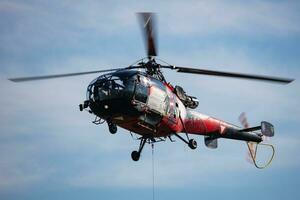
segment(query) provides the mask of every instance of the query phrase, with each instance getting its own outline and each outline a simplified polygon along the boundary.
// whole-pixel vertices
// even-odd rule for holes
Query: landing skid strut
[[[154,143],[166,141],[164,138],[154,138],[150,136],[144,136],[140,138],[137,139],[140,140],[140,143],[138,151],[134,151],[131,153],[131,157],[133,161],[138,161],[140,157],[142,151],[146,143],[154,145],[152,144]]]
[[[140,143],[139,150],[137,151],[133,151],[131,154],[132,160],[134,161],[138,161],[140,157],[140,156],[145,144],[149,138],[142,137]]]
[[[197,148],[197,144],[196,140],[192,139],[189,139],[188,134],[186,134],[187,138],[187,140],[180,136],[179,134],[175,133],[174,135],[187,144],[188,144],[188,146],[192,149],[196,149]]]

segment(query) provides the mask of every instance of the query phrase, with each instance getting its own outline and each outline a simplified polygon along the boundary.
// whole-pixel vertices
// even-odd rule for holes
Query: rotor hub
[[[149,61],[145,63],[144,62],[140,63],[140,66],[143,68],[145,68],[146,72],[148,75],[153,77],[163,82],[167,82],[166,81],[161,71],[161,65],[156,62],[154,58],[150,57],[149,56]]]

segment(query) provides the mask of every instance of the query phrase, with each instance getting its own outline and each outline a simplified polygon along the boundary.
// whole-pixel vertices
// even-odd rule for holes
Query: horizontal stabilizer
[[[217,139],[209,136],[205,136],[204,139],[205,144],[208,148],[215,149],[218,147],[218,143]]]

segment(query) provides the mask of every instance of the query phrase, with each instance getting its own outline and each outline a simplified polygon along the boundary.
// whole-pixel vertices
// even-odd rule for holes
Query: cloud
[[[167,34],[168,32],[187,35],[194,34],[212,34],[221,33],[253,35],[267,34],[268,35],[276,35],[295,34],[299,33],[299,26],[297,26],[299,18],[297,10],[298,3],[291,1],[281,2],[259,1],[252,1],[246,3],[242,1],[198,1],[192,2],[193,6],[184,2],[178,1],[169,5],[168,10],[164,10],[169,17],[164,18],[164,24],[167,24],[168,29]]]
[[[175,144],[165,143],[160,145],[156,145],[154,156],[155,183],[158,188],[176,188],[189,187],[193,188],[196,185],[203,185],[215,187],[224,186],[222,181],[219,182],[211,180],[218,180],[220,176],[227,180],[233,179],[227,176],[223,173],[234,174],[240,176],[245,173],[255,173],[256,169],[246,161],[247,148],[244,142],[230,141],[220,140],[219,150],[209,150],[202,146],[201,139],[199,136],[198,141],[201,144],[197,150],[192,151],[179,142]],[[137,163],[133,163],[131,160],[123,158],[111,160],[107,167],[106,164],[99,166],[94,163],[87,168],[89,170],[80,170],[77,175],[69,179],[69,184],[78,187],[99,187],[146,188],[152,186],[152,169],[151,152],[150,147],[146,147],[142,159]],[[297,156],[298,146],[300,141],[292,138],[278,137],[275,142],[276,154],[274,161],[269,169],[274,170],[284,170],[288,168],[296,168],[300,165],[299,160],[295,159]],[[241,182],[229,182],[226,187],[236,187],[240,186]],[[266,155],[264,149],[260,149],[260,154]],[[194,177],[201,177],[199,179]]]
[[[32,3],[2,1],[0,5],[2,11],[2,15],[7,20],[0,20],[5,28],[1,32],[1,41],[6,43],[5,49],[18,47],[25,48],[30,45],[47,46],[57,46],[63,49],[63,44],[76,45],[83,43],[90,38],[110,38],[126,34],[136,36],[140,34],[135,12],[147,9],[157,12],[159,16],[159,29],[161,34],[167,35],[171,35],[175,34],[184,36],[191,35],[225,34],[254,35],[266,34],[269,35],[296,35],[299,31],[298,3],[294,1],[277,2],[259,1],[243,2],[236,1],[233,3],[230,1],[193,1],[193,3],[188,3],[179,1],[165,2],[160,6],[156,6],[152,3],[142,2],[128,2],[125,7],[121,0],[113,3],[102,1],[90,1],[86,3],[70,1],[60,1],[49,3],[45,3],[33,1]],[[31,40],[23,40],[24,37]],[[10,43],[16,46],[7,45]]]
[[[17,185],[32,185],[44,183],[50,180],[53,182],[79,188],[84,187],[151,187],[151,155],[148,148],[143,154],[143,158],[138,164],[131,161],[130,152],[137,147],[137,143],[131,140],[129,135],[125,130],[120,130],[117,135],[111,136],[108,132],[106,126],[97,127],[89,122],[94,118],[87,113],[79,113],[77,106],[84,98],[86,86],[93,76],[63,79],[17,84],[2,79],[0,89],[4,95],[1,99],[1,104],[6,106],[2,108],[1,117],[1,138],[8,139],[1,142],[8,148],[1,156],[8,165],[0,173],[5,179],[11,179],[3,187],[9,190]],[[246,111],[252,125],[259,123],[260,118],[269,120],[276,119],[294,120],[298,121],[298,111],[293,107],[298,105],[298,98],[293,91],[299,87],[297,84],[285,91],[284,87],[250,82],[237,85],[242,80],[232,80],[203,77],[199,80],[195,80],[193,86],[189,84],[190,75],[183,76],[170,74],[170,79],[176,79],[180,76],[180,82],[188,90],[200,98],[200,106],[199,111],[210,114],[230,122],[235,122],[238,115],[241,111],[245,111],[245,106],[249,106]],[[196,184],[217,184],[209,181],[212,177],[217,178],[225,171],[242,173],[252,168],[245,160],[246,149],[243,143],[232,141],[222,141],[218,151],[206,150],[202,145],[202,137],[198,137],[198,142],[200,146],[196,152],[192,152],[179,141],[175,144],[165,143],[156,146],[156,168],[157,186],[164,188],[173,188]],[[293,158],[298,150],[298,144],[293,141],[294,137],[285,138],[279,137],[277,142],[279,151],[271,168],[287,168],[299,166],[299,162]],[[238,66],[252,66],[252,70],[257,70],[248,59],[242,59],[236,60]],[[26,167],[36,166],[29,172],[17,166],[24,161]],[[269,106],[256,104],[257,101],[269,102]],[[5,156],[9,151],[15,161]],[[26,145],[32,145],[36,147],[26,150]],[[285,117],[285,112],[292,112],[289,117]],[[76,57],[74,62],[70,61],[66,68],[76,62]],[[244,100],[240,99],[240,96],[249,96]],[[224,58],[233,59],[228,55],[223,55]],[[272,108],[272,112],[264,112]],[[20,143],[12,142],[20,139]],[[19,151],[13,151],[9,149],[19,149]],[[201,176],[201,180],[193,179]],[[295,96],[291,100],[287,97]],[[207,90],[208,84],[211,89]]]
[[[193,40],[189,36],[195,37],[219,33],[218,38],[227,34],[256,37],[267,34],[272,42],[278,37],[288,37],[299,33],[297,4],[293,2],[278,2],[258,1],[234,4],[222,1],[180,2],[165,2],[161,4],[138,2],[122,4],[99,1],[91,1],[87,4],[71,1],[48,3],[30,3],[2,1],[0,5],[2,19],[0,24],[10,23],[1,30],[1,52],[7,53],[1,56],[1,71],[0,90],[1,94],[0,131],[0,186],[2,190],[12,191],[17,187],[45,185],[49,182],[62,186],[81,188],[92,187],[146,188],[152,186],[151,149],[147,146],[140,161],[136,163],[130,160],[130,152],[138,147],[138,141],[132,141],[127,131],[120,129],[117,135],[112,136],[108,133],[106,125],[96,126],[90,123],[94,118],[90,114],[79,112],[78,106],[85,98],[86,86],[96,75],[18,84],[7,81],[6,77],[72,72],[108,68],[112,65],[129,65],[133,56],[144,53],[143,49],[134,48],[125,43],[119,43],[124,39],[132,41],[138,37],[142,45],[138,24],[134,11],[153,10],[159,14],[159,29],[162,36],[169,35],[174,39],[173,50],[164,56],[175,64],[182,65],[197,66],[201,63],[211,69],[290,76],[294,78],[299,77],[299,70],[292,68],[282,68],[276,59],[255,59],[262,53],[256,49],[251,51],[243,46],[234,47],[223,44],[210,43],[211,47],[182,48],[175,41],[181,36],[185,36],[189,45]],[[297,138],[297,125],[299,121],[299,85],[298,81],[286,86],[280,86],[255,82],[179,74],[166,72],[167,79],[173,83],[182,85],[189,94],[196,96],[200,99],[199,111],[235,123],[240,112],[246,111],[251,124],[256,125],[262,120],[270,120],[275,126],[277,132],[273,141],[276,145],[278,153],[268,173],[278,170],[284,171],[299,167],[299,162],[296,158],[299,151],[299,142]],[[157,186],[164,188],[196,187],[203,184],[207,186],[224,185],[229,187],[248,183],[237,177],[246,175],[256,177],[258,172],[244,160],[246,151],[245,143],[220,139],[219,149],[214,151],[203,148],[203,137],[196,137],[199,145],[197,151],[192,151],[178,140],[175,144],[169,142],[155,145],[155,170]],[[295,65],[300,62],[293,57],[287,57],[294,60]],[[270,65],[262,68],[267,60]]]

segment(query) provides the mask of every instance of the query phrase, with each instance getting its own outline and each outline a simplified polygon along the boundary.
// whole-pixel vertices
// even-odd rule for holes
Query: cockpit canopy
[[[100,76],[94,80],[90,83],[87,89],[87,99],[94,102],[98,102],[104,100],[114,99],[119,98],[123,98],[124,96],[132,94],[134,89],[134,74],[132,73],[126,72],[120,73],[116,72],[116,73],[107,74]]]

